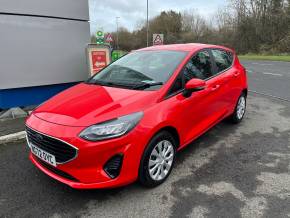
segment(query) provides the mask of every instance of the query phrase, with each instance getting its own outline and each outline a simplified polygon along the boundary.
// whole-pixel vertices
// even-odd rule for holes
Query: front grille
[[[43,134],[35,131],[27,127],[26,129],[28,140],[29,142],[43,150],[55,156],[56,160],[56,162],[60,164],[63,163],[67,162],[73,159],[77,156],[77,149],[62,141]]]
[[[43,166],[45,168],[55,174],[61,177],[72,181],[79,182],[79,180],[78,180],[72,176],[54,167],[43,161],[38,158],[39,157],[33,156],[36,157],[37,162]]]

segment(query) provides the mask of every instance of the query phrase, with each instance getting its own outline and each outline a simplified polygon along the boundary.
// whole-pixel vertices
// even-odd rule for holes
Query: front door
[[[181,128],[179,131],[183,140],[184,140],[182,144],[186,144],[193,140],[205,131],[215,123],[223,115],[221,111],[223,104],[221,97],[222,88],[220,78],[213,77],[214,75],[214,67],[210,53],[206,50],[202,50],[192,57],[190,61],[186,64],[181,73],[181,77],[183,80],[183,84],[186,84],[190,79],[196,78],[206,80],[206,86],[204,90],[199,91],[195,92],[189,97],[184,97],[182,93],[180,93],[170,99],[175,109],[175,115],[172,117],[178,117],[179,127]]]

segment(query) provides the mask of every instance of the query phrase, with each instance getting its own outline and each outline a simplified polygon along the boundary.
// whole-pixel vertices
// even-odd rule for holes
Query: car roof
[[[196,51],[201,49],[210,48],[218,48],[227,50],[233,52],[233,50],[222,46],[206,44],[196,43],[189,43],[187,44],[173,44],[167,45],[153,46],[136,50],[137,51],[155,51],[162,50],[179,51],[185,51],[189,52]]]

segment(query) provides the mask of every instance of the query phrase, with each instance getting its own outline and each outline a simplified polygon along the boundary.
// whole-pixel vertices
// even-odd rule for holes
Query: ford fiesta
[[[39,169],[51,177],[74,188],[82,189],[95,188],[105,188],[122,186],[138,180],[145,186],[154,187],[164,182],[171,172],[177,152],[223,119],[228,118],[234,123],[239,123],[243,118],[246,109],[247,87],[246,73],[233,50],[219,46],[199,44],[182,44],[151,47],[135,51],[113,63],[85,82],[77,85],[55,96],[37,108],[29,117],[26,122],[27,140],[30,150],[30,159]]]

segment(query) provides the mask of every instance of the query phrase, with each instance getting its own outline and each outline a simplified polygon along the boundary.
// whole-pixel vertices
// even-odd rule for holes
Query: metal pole
[[[117,39],[116,40],[117,50],[119,50],[119,30],[118,19],[121,17],[116,17],[117,33]]]
[[[149,47],[149,0],[147,0],[147,47]]]

